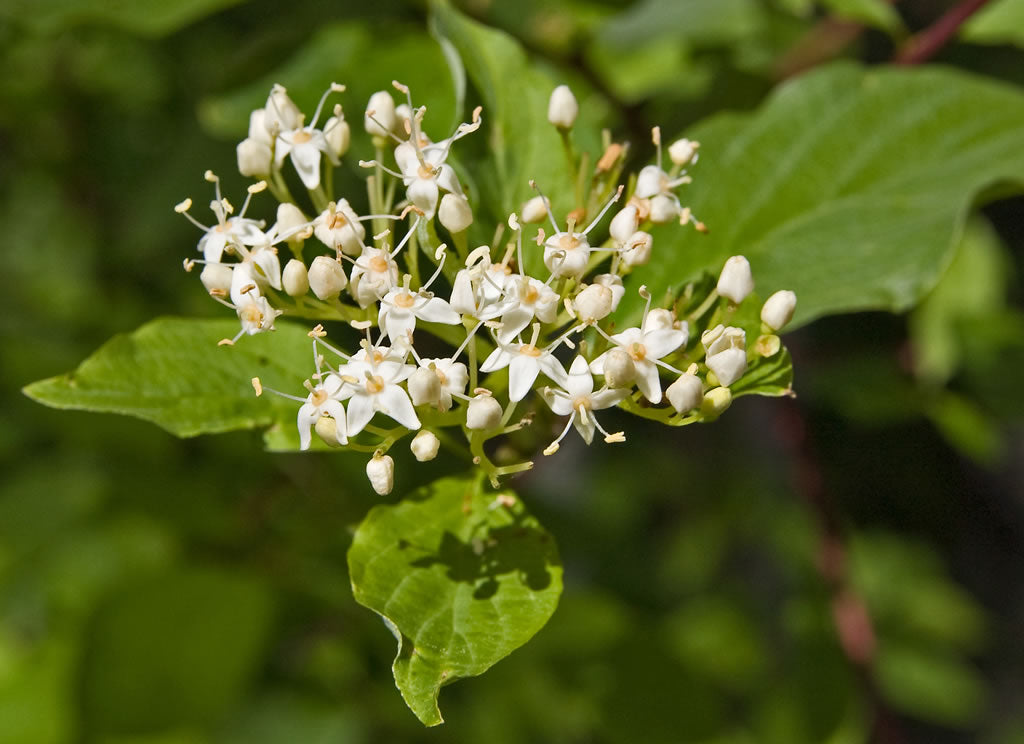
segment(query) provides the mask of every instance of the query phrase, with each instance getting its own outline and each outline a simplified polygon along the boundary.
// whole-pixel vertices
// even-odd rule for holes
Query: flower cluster
[[[762,306],[762,335],[749,350],[745,331],[726,322],[754,289],[750,265],[741,255],[727,260],[715,288],[682,318],[677,303],[655,308],[645,287],[626,289],[633,268],[650,262],[655,242],[649,226],[673,223],[703,232],[704,228],[676,193],[691,180],[686,169],[697,162],[699,143],[681,138],[667,147],[670,164],[665,170],[659,129],[652,130],[657,159],[623,180],[627,146],[606,137],[603,155],[591,169],[573,154],[571,135],[579,107],[569,88],[560,85],[551,96],[548,119],[562,136],[576,188],[574,210],[557,216],[541,184],[530,183],[536,195],[502,221],[489,244],[469,248],[475,213],[450,159],[456,142],[481,128],[481,109],[444,139],[433,141],[422,128],[427,108],[414,106],[409,88],[395,81],[401,104],[386,90],[372,95],[361,122],[375,149],[374,159],[357,161],[367,171],[368,208],[363,214],[355,194],[333,194],[333,170],[347,154],[352,133],[339,104],[318,129],[327,100],[345,89],[335,83],[324,93],[309,124],[283,87],[274,85],[263,108],[252,112],[248,137],[237,146],[238,166],[243,176],[257,178],[239,211],[222,195],[219,178],[207,171],[215,195],[210,207],[216,220],[208,227],[191,216],[189,198],[175,208],[204,231],[197,247],[203,258],[186,259],[185,268],[201,265],[200,279],[210,295],[236,312],[241,328],[225,345],[271,329],[280,315],[349,323],[359,343],[343,348],[327,340],[323,324],[311,329],[312,362],[305,397],[272,391],[296,401],[299,445],[307,450],[315,435],[328,445],[372,453],[366,474],[378,494],[392,490],[395,464],[387,452],[399,439],[415,432],[409,447],[418,461],[434,459],[442,443],[458,448],[461,433],[471,457],[496,484],[499,477],[531,468],[532,461],[496,465],[484,443],[529,426],[539,414],[558,419],[537,448],[552,456],[572,428],[589,444],[599,434],[606,443],[624,442],[626,434],[606,429],[601,411],[614,407],[662,411],[672,424],[714,418],[729,404],[731,387],[742,378],[751,359],[778,352],[776,332],[790,320],[796,302],[792,292],[777,292]],[[278,200],[272,225],[246,216],[253,197],[266,190]],[[641,294],[643,314],[615,318],[627,291]],[[301,200],[294,197],[288,181],[306,188]],[[282,267],[282,249],[291,255]],[[254,378],[257,395],[265,388]]]

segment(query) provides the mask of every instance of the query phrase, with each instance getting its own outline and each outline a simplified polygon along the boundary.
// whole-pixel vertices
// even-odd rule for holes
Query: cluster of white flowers
[[[608,432],[595,413],[628,400],[647,407],[661,406],[675,421],[716,417],[731,401],[729,387],[741,379],[749,363],[746,334],[739,328],[716,323],[691,344],[691,324],[716,306],[712,319],[726,318],[754,290],[750,264],[740,255],[728,260],[714,289],[697,312],[680,319],[673,307],[655,309],[645,287],[635,288],[647,303],[638,324],[618,330],[613,317],[627,290],[624,281],[635,267],[651,261],[654,239],[645,227],[674,222],[705,230],[675,192],[690,181],[685,169],[697,161],[699,144],[682,138],[667,147],[671,166],[664,171],[659,129],[652,130],[658,158],[620,186],[627,148],[606,136],[605,151],[576,195],[577,207],[560,221],[537,183],[535,195],[500,225],[491,244],[470,249],[468,235],[475,213],[449,160],[454,143],[481,127],[481,109],[445,139],[434,142],[422,129],[426,107],[415,107],[407,86],[392,83],[405,100],[398,105],[387,90],[372,95],[362,122],[376,150],[375,159],[358,163],[367,169],[368,214],[360,214],[350,201],[332,193],[333,171],[349,148],[351,131],[339,104],[321,129],[316,127],[329,96],[345,89],[335,83],[323,95],[309,125],[283,86],[273,86],[265,106],[251,114],[249,136],[237,146],[238,168],[244,176],[257,178],[237,215],[212,172],[214,225],[205,226],[191,216],[189,198],[175,207],[204,231],[197,247],[203,258],[185,260],[187,271],[201,263],[201,280],[210,295],[237,312],[241,327],[229,346],[245,335],[272,330],[279,315],[348,322],[361,337],[358,348],[345,350],[327,341],[322,324],[311,329],[313,359],[304,397],[272,391],[296,400],[299,444],[308,449],[314,433],[328,445],[372,453],[366,474],[378,494],[391,491],[395,464],[387,452],[399,439],[416,431],[410,446],[417,461],[433,460],[441,444],[461,446],[447,429],[463,434],[471,457],[496,485],[499,477],[530,468],[532,461],[495,465],[484,443],[530,425],[544,403],[554,417],[565,417],[539,445],[550,456],[573,427],[588,445],[598,432],[608,444],[625,441],[624,432]],[[548,119],[560,132],[572,161],[570,138],[579,107],[570,89],[561,85],[551,96]],[[778,292],[762,307],[762,329],[769,339],[790,320],[795,303],[793,292]],[[245,216],[253,196],[269,190],[279,201],[272,226]],[[294,199],[287,180],[303,184],[309,198]],[[527,237],[525,224],[550,223],[550,236],[542,226]],[[604,241],[595,238],[611,210]],[[437,355],[438,341],[449,343],[450,353]],[[292,255],[282,268],[281,247]],[[285,173],[286,155],[296,174]]]

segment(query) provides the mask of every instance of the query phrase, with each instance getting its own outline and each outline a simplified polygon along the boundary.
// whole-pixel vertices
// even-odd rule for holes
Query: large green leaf
[[[1014,44],[1024,48],[1024,0],[998,0],[990,3],[967,21],[962,28],[961,38],[970,42],[982,44]]]
[[[294,422],[296,405],[276,396],[256,397],[250,381],[258,375],[271,388],[302,393],[301,382],[311,374],[314,361],[306,328],[279,321],[275,332],[242,338],[235,346],[218,346],[218,340],[237,334],[237,321],[161,318],[146,324],[133,333],[115,336],[72,372],[29,384],[23,391],[34,400],[56,408],[118,413],[135,416],[153,422],[175,435],[183,437],[257,427],[283,421]]]
[[[703,270],[718,271],[728,256],[742,253],[750,259],[762,297],[782,288],[794,289],[799,297],[796,325],[826,314],[869,309],[900,311],[909,308],[934,286],[950,261],[969,206],[985,186],[1024,179],[1024,149],[1019,146],[1024,127],[1024,97],[1015,89],[943,68],[865,70],[846,63],[825,67],[781,87],[752,115],[716,117],[685,134],[702,142],[700,162],[692,169],[695,183],[683,197],[711,230],[707,236],[664,229],[656,232],[656,260],[636,273],[656,294],[680,285]]]
[[[478,481],[448,477],[420,490],[399,504],[376,506],[357,530],[347,558],[356,601],[380,614],[398,639],[398,653],[393,666],[396,683],[410,709],[428,726],[443,722],[437,702],[440,687],[457,679],[480,674],[530,639],[546,622],[554,611],[562,588],[562,571],[554,540],[509,492],[504,492],[500,503],[493,492],[484,493]]]
[[[41,3],[30,0],[12,0],[6,10],[0,10],[0,16],[9,15],[37,32],[54,33],[83,24],[96,23],[116,26],[141,35],[157,37],[172,33],[204,17],[241,2],[241,0],[105,0],[98,2],[91,0],[51,0]]]

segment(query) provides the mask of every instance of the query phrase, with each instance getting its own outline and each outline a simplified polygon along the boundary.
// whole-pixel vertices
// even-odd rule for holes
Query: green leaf
[[[347,557],[355,600],[381,615],[398,640],[398,653],[393,666],[396,683],[408,706],[426,726],[443,722],[436,700],[441,686],[460,678],[478,675],[522,645],[544,625],[555,610],[562,587],[562,570],[554,540],[508,491],[501,494],[503,500],[511,499],[511,507],[498,503],[494,492],[483,493],[479,483],[463,478],[446,478],[418,491],[398,504],[373,507],[357,531]]]
[[[951,655],[917,648],[911,645],[886,644],[882,643],[875,668],[882,694],[897,709],[925,720],[953,727],[971,727],[981,715],[984,709],[986,694],[985,684],[980,674],[969,666]]]
[[[981,44],[1014,44],[1024,48],[1024,0],[997,0],[990,3],[969,19],[961,29],[961,38],[966,41]]]
[[[892,33],[903,31],[903,22],[891,3],[884,0],[822,0],[822,4],[841,18],[853,20],[878,29]]]
[[[104,732],[141,733],[156,729],[215,723],[237,703],[259,663],[270,629],[273,600],[267,587],[252,578],[210,569],[190,569],[166,574],[115,597],[96,617],[83,667],[82,692],[85,713],[93,728]]]
[[[263,426],[276,422],[294,422],[295,404],[274,396],[257,397],[250,382],[257,375],[269,386],[292,392],[310,373],[312,366],[311,347],[305,328],[279,321],[275,332],[243,337],[235,346],[218,346],[218,340],[237,334],[237,321],[164,318],[152,321],[131,334],[117,335],[70,373],[32,383],[23,389],[26,395],[50,407],[125,414],[148,420],[181,437]]]
[[[695,183],[683,197],[710,229],[708,236],[669,229],[655,231],[656,260],[636,273],[654,294],[677,287],[705,270],[717,273],[730,255],[743,254],[750,260],[762,297],[782,288],[794,289],[799,297],[794,326],[827,314],[869,309],[906,310],[934,286],[949,263],[969,206],[982,189],[1000,181],[1020,184],[1024,168],[1024,150],[1018,144],[1024,124],[1024,96],[1013,88],[942,68],[865,70],[846,63],[822,68],[781,87],[753,115],[716,117],[685,134],[702,142],[700,162],[691,170]],[[638,313],[639,300],[627,294],[626,302]]]
[[[106,0],[99,2],[92,0],[51,0],[41,3],[30,0],[14,0],[6,10],[0,12],[0,16],[8,15],[27,25],[38,33],[54,33],[83,24],[96,23],[118,27],[137,34],[153,37],[168,35],[202,18],[228,7],[239,4],[241,0]]]

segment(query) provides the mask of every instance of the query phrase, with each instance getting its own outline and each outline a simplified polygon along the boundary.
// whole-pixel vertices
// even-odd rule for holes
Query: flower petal
[[[660,402],[662,396],[659,373],[656,365],[652,362],[644,360],[635,362],[636,374],[636,384],[645,398],[652,403],[656,403]]]
[[[439,192],[437,184],[433,179],[426,179],[418,178],[407,188],[407,196],[412,203],[423,211],[428,219],[432,218],[435,213],[439,196]]]
[[[354,395],[351,399],[349,403],[347,415],[347,433],[349,437],[354,437],[365,428],[374,415],[374,403],[371,399],[370,395],[364,391],[359,394]]]
[[[489,355],[480,367],[480,372],[490,373],[510,365],[514,357],[519,355],[499,346]]]
[[[648,359],[660,359],[686,343],[688,334],[682,330],[666,329],[657,329],[644,334],[642,342],[646,349],[646,355]]]
[[[336,421],[336,437],[341,444],[348,444],[346,415],[345,410],[340,401],[329,399],[322,406],[323,410],[331,416]]]
[[[438,297],[433,297],[422,303],[418,301],[412,309],[416,316],[426,321],[452,325],[456,325],[461,323],[461,317],[452,307],[448,302]]]
[[[387,385],[384,390],[377,394],[375,404],[379,410],[407,428],[412,429],[418,429],[421,425],[410,400],[406,392],[397,385]]]
[[[532,387],[540,371],[540,365],[537,358],[523,354],[516,354],[509,367],[509,397],[511,401],[519,401],[523,399]]]
[[[320,161],[321,151],[311,143],[304,143],[293,147],[291,153],[291,160],[303,183],[308,190],[315,190],[320,184]]]

